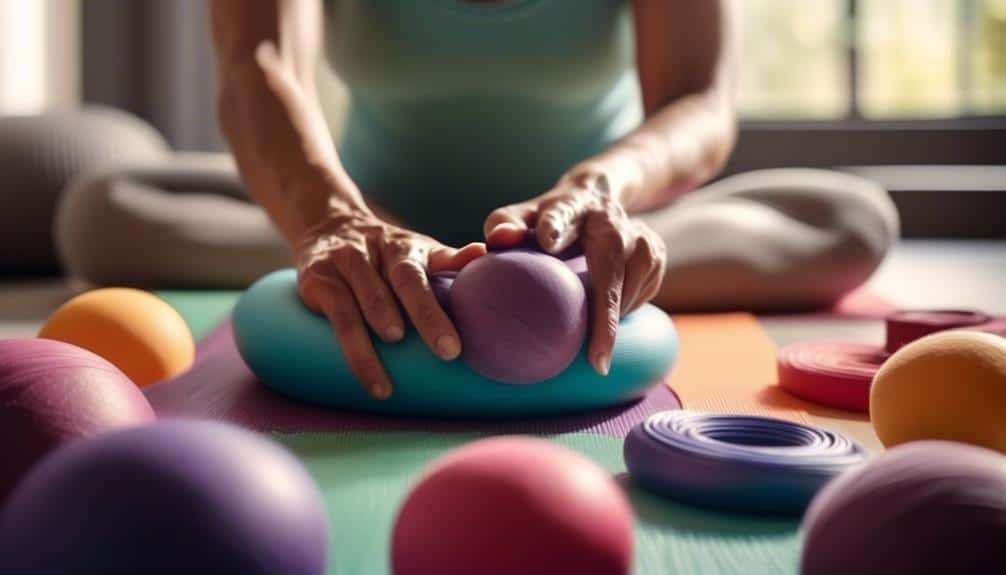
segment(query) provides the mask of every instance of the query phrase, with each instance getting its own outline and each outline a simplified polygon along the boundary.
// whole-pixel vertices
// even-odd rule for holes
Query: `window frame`
[[[724,171],[724,176],[757,169],[785,167],[848,169],[854,172],[861,166],[892,166],[886,173],[889,179],[880,183],[889,189],[902,217],[902,227],[907,237],[1006,237],[1006,223],[1000,220],[1006,213],[1006,182],[992,181],[981,191],[933,186],[926,190],[899,186],[899,170],[906,174],[915,166],[937,166],[952,177],[958,166],[1006,166],[1006,115],[978,115],[970,113],[953,118],[871,119],[862,115],[859,105],[858,21],[860,0],[845,0],[850,30],[846,74],[850,95],[849,110],[845,118],[814,120],[786,119],[741,119],[737,145]],[[961,74],[957,79],[963,85],[971,86],[971,50],[961,49]],[[974,18],[974,3],[967,1],[961,24]]]

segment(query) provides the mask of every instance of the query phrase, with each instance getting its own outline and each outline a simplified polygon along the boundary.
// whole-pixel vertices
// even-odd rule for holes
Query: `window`
[[[890,120],[943,119],[1006,115],[1006,0],[743,0],[743,57],[739,101],[742,117],[751,120]]]
[[[0,0],[0,112],[17,114],[38,112],[45,107],[45,56],[44,33],[46,4],[42,2],[20,2],[16,0]]]
[[[0,0],[0,114],[34,114],[48,110],[76,106],[79,98],[79,0]]]

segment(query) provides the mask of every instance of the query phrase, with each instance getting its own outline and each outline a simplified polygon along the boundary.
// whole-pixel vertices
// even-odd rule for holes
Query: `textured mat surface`
[[[321,486],[332,527],[329,573],[388,574],[389,541],[396,511],[422,467],[447,450],[477,438],[477,434],[405,433],[353,433],[278,435],[273,436],[295,452]],[[800,542],[795,520],[715,513],[651,496],[634,488],[624,475],[620,439],[593,434],[579,433],[553,436],[549,439],[584,454],[617,476],[630,494],[637,520],[634,573],[641,575],[680,573],[741,574],[796,573]]]
[[[183,375],[147,388],[145,393],[159,415],[199,416],[228,421],[261,431],[301,432],[306,431],[371,431],[420,430],[449,432],[466,431],[520,433],[559,433],[584,431],[624,437],[633,426],[651,413],[681,407],[676,397],[665,385],[658,385],[640,402],[601,411],[558,417],[508,421],[449,420],[413,418],[396,418],[341,411],[304,404],[281,396],[259,384],[239,356],[234,343],[229,323],[224,323],[199,343],[195,366]]]

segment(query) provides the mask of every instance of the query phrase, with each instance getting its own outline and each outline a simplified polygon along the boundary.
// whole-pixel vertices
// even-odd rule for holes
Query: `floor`
[[[902,308],[980,309],[989,313],[1006,315],[1006,241],[925,241],[913,240],[904,242],[896,248],[870,281],[869,290]],[[59,280],[41,280],[0,283],[0,338],[34,336],[48,314],[80,289]],[[795,341],[818,339],[850,339],[882,343],[884,336],[883,322],[879,319],[829,317],[817,315],[778,316],[761,318],[761,322],[771,338],[781,346]],[[809,414],[815,423],[846,433],[872,450],[882,448],[869,423],[857,415],[820,407]]]
[[[871,290],[901,308],[930,309],[979,309],[989,313],[1006,315],[1006,241],[905,240],[897,247],[868,283]],[[773,339],[781,345],[805,339],[828,338],[858,339],[868,341],[879,341],[883,339],[883,323],[875,320],[788,316],[777,318],[764,318],[762,323]]]

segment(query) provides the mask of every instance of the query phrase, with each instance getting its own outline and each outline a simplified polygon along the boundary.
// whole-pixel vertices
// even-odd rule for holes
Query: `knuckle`
[[[606,309],[609,314],[618,309],[621,299],[622,292],[621,285],[612,285],[605,289],[603,295]]]
[[[626,240],[621,232],[614,223],[609,220],[601,228],[597,233],[599,240],[617,253],[623,253],[626,249]]]
[[[344,272],[361,266],[370,265],[369,259],[369,255],[366,251],[365,247],[354,244],[346,244],[332,251],[332,257],[339,269]]]
[[[388,278],[395,286],[405,286],[410,284],[421,278],[425,275],[425,271],[418,261],[408,258],[406,259],[401,259],[392,264],[388,272]]]
[[[372,311],[380,311],[387,307],[389,303],[389,298],[386,290],[381,287],[370,290],[365,296],[362,304],[365,309]]]
[[[436,326],[439,319],[439,307],[434,306],[432,303],[424,303],[416,308],[414,322],[419,326],[429,327]]]
[[[351,338],[356,330],[356,324],[357,320],[349,314],[339,313],[334,313],[330,319],[333,328],[340,342],[345,345]]]

